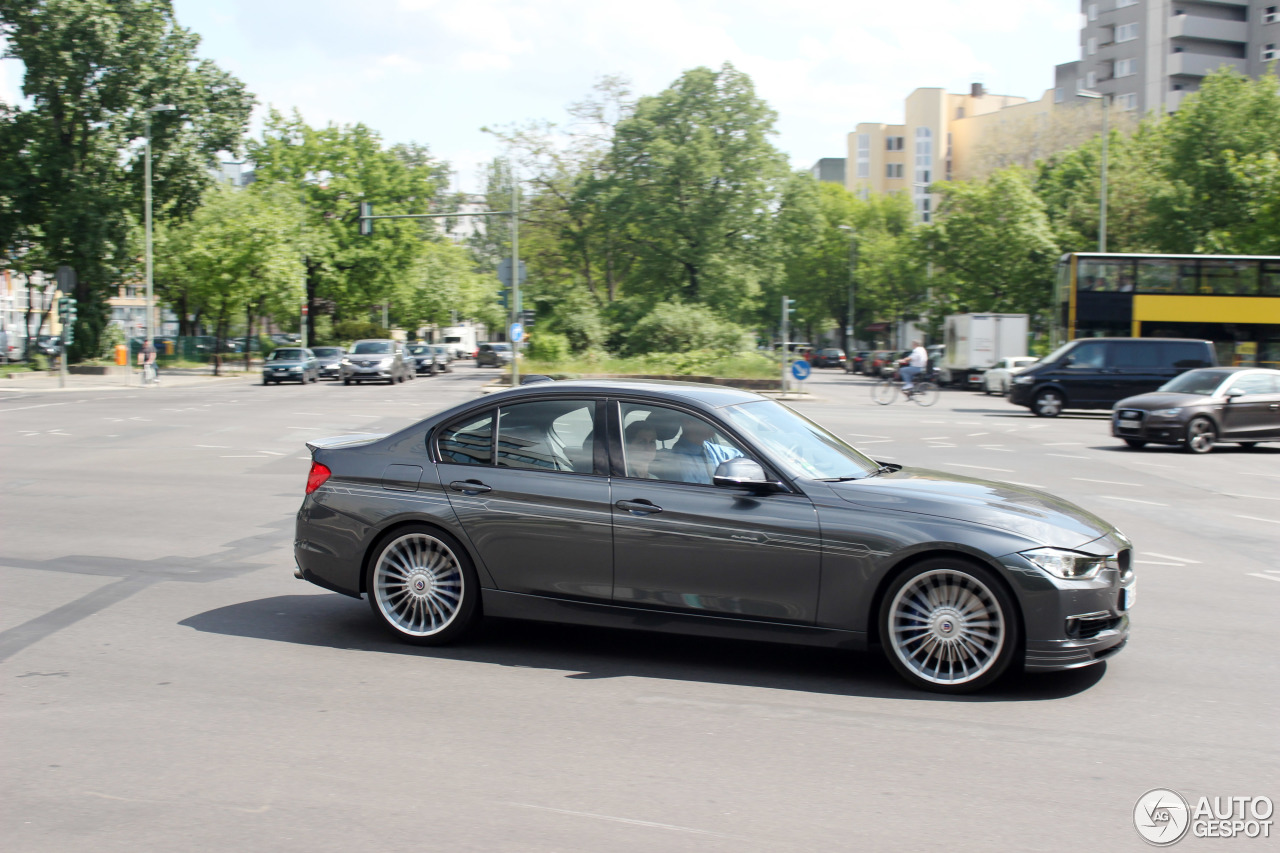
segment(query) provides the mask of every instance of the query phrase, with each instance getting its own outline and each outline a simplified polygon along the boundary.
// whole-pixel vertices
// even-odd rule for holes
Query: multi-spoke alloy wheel
[[[999,677],[1012,659],[1016,646],[1016,626],[1009,597],[988,573],[972,565],[932,559],[913,568],[889,587],[881,611],[881,639],[891,664],[910,681],[927,689],[945,692],[965,692],[982,687]]]
[[[428,644],[445,643],[465,630],[475,614],[475,603],[478,593],[474,572],[466,555],[455,542],[431,528],[415,528],[397,530],[382,543],[370,565],[367,587],[372,608],[392,632],[411,642]]]
[[[1194,453],[1202,454],[1210,452],[1213,448],[1216,440],[1216,431],[1211,421],[1203,417],[1194,418],[1188,425],[1186,435],[1186,449]]]

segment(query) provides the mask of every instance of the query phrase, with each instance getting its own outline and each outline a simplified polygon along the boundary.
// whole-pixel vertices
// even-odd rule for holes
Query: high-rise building
[[[1224,65],[1250,77],[1260,77],[1271,63],[1280,58],[1280,2],[1273,0],[1082,0],[1081,59],[1058,66],[1055,76],[1055,99],[1059,104],[1073,100],[1077,89],[1097,91],[1110,98],[1120,109],[1136,110],[1138,114],[1175,112],[1185,95],[1198,89],[1203,78]]]

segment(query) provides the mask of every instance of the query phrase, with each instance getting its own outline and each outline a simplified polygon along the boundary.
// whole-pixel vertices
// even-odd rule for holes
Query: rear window
[[[314,355],[321,358],[326,357],[336,356],[341,354],[341,350],[336,347],[322,347],[313,349]]]
[[[1162,346],[1154,342],[1146,343],[1139,341],[1112,342],[1111,349],[1112,365],[1116,367],[1155,367],[1166,366],[1162,357]]]
[[[1197,368],[1214,366],[1210,358],[1209,349],[1206,344],[1193,341],[1184,342],[1165,342],[1161,345],[1164,365],[1179,368]]]
[[[437,443],[442,462],[469,465],[489,465],[492,461],[492,432],[493,414],[491,410],[483,415],[449,425],[441,433]]]

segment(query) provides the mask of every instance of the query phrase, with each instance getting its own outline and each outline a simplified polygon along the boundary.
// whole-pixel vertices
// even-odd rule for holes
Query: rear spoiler
[[[372,443],[385,437],[389,434],[356,433],[317,439],[306,442],[307,448],[313,453],[320,449],[330,449],[363,445]]]

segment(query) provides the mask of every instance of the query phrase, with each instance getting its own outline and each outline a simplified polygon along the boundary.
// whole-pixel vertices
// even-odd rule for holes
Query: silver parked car
[[[369,381],[380,381],[392,384],[414,378],[414,372],[406,361],[402,343],[389,339],[357,340],[341,363],[341,378],[344,385]]]

